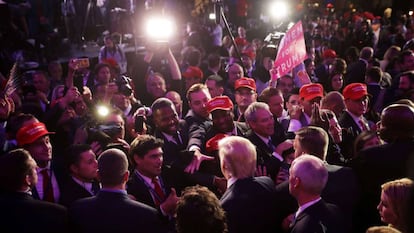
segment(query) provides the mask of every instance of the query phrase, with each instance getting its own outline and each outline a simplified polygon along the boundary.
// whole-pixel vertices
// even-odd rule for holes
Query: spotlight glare
[[[96,107],[98,116],[102,117],[106,117],[109,113],[109,109],[108,107],[103,105],[100,105]]]
[[[210,13],[209,16],[209,20],[210,20],[214,21],[216,18],[216,17],[214,13]]]
[[[270,8],[270,14],[271,14],[273,18],[278,19],[282,19],[286,18],[289,12],[288,8],[288,4],[285,2],[280,1],[276,1],[271,4],[269,10]]]
[[[173,22],[169,19],[165,18],[153,18],[148,20],[146,27],[147,35],[152,39],[156,41],[167,41],[172,37],[174,30],[174,26]]]

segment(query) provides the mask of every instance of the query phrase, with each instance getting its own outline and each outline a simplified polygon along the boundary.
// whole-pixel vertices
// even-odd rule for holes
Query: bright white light
[[[270,8],[270,15],[275,18],[278,19],[282,19],[286,18],[289,13],[289,8],[287,3],[285,2],[280,1],[276,1],[271,4],[269,10]]]
[[[215,20],[216,18],[215,14],[214,13],[210,13],[209,16],[210,21],[211,20]]]
[[[146,27],[147,34],[150,38],[155,40],[158,41],[168,41],[172,36],[175,30],[175,26],[171,19],[164,18],[153,18],[148,20]]]
[[[411,9],[408,14],[411,16],[413,15],[413,11]]]
[[[108,115],[109,113],[109,108],[106,106],[100,105],[96,107],[97,111],[97,113],[100,117],[104,117]]]

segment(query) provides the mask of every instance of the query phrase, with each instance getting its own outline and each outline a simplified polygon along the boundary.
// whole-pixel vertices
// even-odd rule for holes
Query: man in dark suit
[[[255,102],[250,105],[245,112],[245,115],[247,123],[252,130],[245,136],[256,146],[257,158],[257,165],[261,168],[266,168],[267,173],[276,183],[276,178],[282,164],[285,160],[282,156],[284,150],[288,149],[289,145],[293,147],[292,143],[288,141],[282,143],[276,146],[274,145],[271,137],[274,133],[274,119],[272,113],[271,113],[267,104],[259,102]]]
[[[327,84],[329,84],[330,72],[330,66],[333,64],[334,60],[337,56],[336,52],[334,50],[330,49],[326,49],[323,53],[323,59],[322,64],[321,64],[316,67],[314,72],[315,72],[316,77],[318,77],[320,83],[324,86],[331,86]]]
[[[344,83],[346,85],[353,83],[363,83],[365,79],[365,74],[367,69],[368,63],[372,58],[373,56],[373,48],[369,47],[365,47],[361,49],[360,54],[359,60],[353,63],[349,64],[349,65],[346,72]]]
[[[351,168],[333,165],[324,162],[329,175],[327,183],[321,194],[322,198],[328,202],[338,206],[344,214],[345,224],[347,231],[350,231],[352,223],[352,216],[356,202],[358,198],[358,191],[356,178],[354,173]],[[307,126],[296,132],[295,140],[294,141],[295,157],[297,158],[304,154],[310,154],[317,157],[325,162],[329,142],[328,135],[322,128],[311,126]],[[293,198],[289,193],[288,181],[277,186],[277,195],[282,201],[281,209],[282,215],[287,215],[296,210],[296,204]]]
[[[243,122],[238,122],[234,121],[234,115],[233,110],[234,106],[232,102],[229,97],[225,96],[221,96],[211,99],[207,104],[207,108],[212,117],[212,124],[207,130],[206,134],[202,143],[203,149],[205,149],[206,142],[213,137],[220,133],[222,133],[231,136],[240,136],[245,137],[248,130],[247,125]]]
[[[340,126],[345,129],[343,133],[343,139],[340,145],[342,154],[344,155],[347,160],[353,157],[353,146],[355,138],[363,131],[370,130],[370,125],[368,121],[363,115],[367,112],[368,106],[368,102],[369,98],[366,85],[362,83],[353,83],[346,86],[343,91],[343,95],[345,100],[346,111],[342,115],[339,120]]]
[[[1,157],[0,160],[0,188],[1,192],[0,197],[0,216],[0,228],[2,232],[67,232],[68,227],[67,220],[67,211],[65,207],[51,203],[34,199],[31,194],[31,190],[36,184],[37,180],[36,163],[27,151],[22,149],[16,149]]]
[[[177,199],[174,188],[170,188],[168,182],[163,175],[162,168],[163,170],[163,149],[162,151],[163,141],[152,136],[148,135],[140,135],[132,142],[129,154],[129,158],[134,170],[127,184],[127,188],[128,194],[132,195],[138,201],[158,209],[167,214],[172,214],[176,206]]]
[[[388,143],[361,151],[351,164],[356,172],[361,191],[361,198],[358,207],[358,213],[361,215],[359,225],[361,231],[365,231],[366,227],[379,224],[380,220],[376,206],[379,203],[381,191],[381,185],[387,181],[407,177],[410,171],[409,161],[413,161],[414,151],[414,107],[402,104],[392,104],[383,110],[379,129],[380,137]]]
[[[278,120],[282,117],[284,109],[284,100],[283,93],[279,89],[271,87],[266,87],[261,93],[259,97],[259,101],[267,103],[269,107],[269,109],[273,116],[274,120],[274,133],[272,137],[273,144],[277,146],[279,144],[287,139],[287,129],[290,121],[287,119]]]
[[[190,172],[186,169],[192,164],[192,161],[200,159],[200,163],[205,160],[213,160],[214,158],[201,154],[200,156],[186,150],[188,139],[188,131],[184,120],[179,120],[173,104],[169,99],[164,98],[160,98],[153,102],[151,107],[153,114],[153,120],[155,127],[155,137],[162,139],[164,143],[162,148],[164,153],[163,157],[166,168],[165,173],[171,180],[172,185],[176,188],[177,192],[180,192],[186,186],[198,184],[213,187],[215,178],[213,175],[199,172],[198,169]]]
[[[127,157],[120,149],[108,149],[101,154],[98,160],[98,173],[103,187],[96,196],[79,200],[73,203],[69,210],[70,222],[73,231],[78,232],[136,232],[138,228],[140,232],[164,232],[163,225],[160,221],[157,210],[147,205],[130,199],[125,190],[129,175]]]
[[[51,202],[56,203],[59,201],[62,182],[64,176],[63,171],[58,170],[56,161],[54,157],[52,163],[52,145],[49,138],[49,135],[54,133],[48,131],[45,125],[34,118],[33,120],[22,125],[15,136],[19,146],[27,150],[35,160],[38,166],[37,171],[39,180],[32,190],[33,196],[34,198]]]
[[[293,197],[294,196],[298,203],[299,207],[295,214],[294,221],[292,222],[291,233],[319,232],[334,233],[346,232],[345,225],[343,220],[342,213],[338,207],[332,204],[327,203],[321,198],[321,194],[328,180],[328,172],[323,161],[315,156],[305,154],[297,158],[292,162],[292,166],[290,170],[289,187],[289,191]]]
[[[255,79],[243,77],[235,81],[235,98],[236,104],[234,108],[234,120],[240,122],[245,122],[245,120],[244,113],[248,106],[253,103],[257,101],[257,97]]]
[[[97,180],[97,172],[98,166],[95,153],[94,153],[89,145],[83,144],[77,144],[71,146],[68,150],[66,157],[66,162],[68,170],[70,174],[62,189],[60,201],[61,205],[70,206],[71,203],[79,199],[94,196],[98,192],[100,188],[100,184]]]
[[[293,106],[293,110],[290,113],[290,120],[289,125],[288,132],[295,132],[301,128],[309,125],[310,121],[310,118],[312,114],[312,105],[315,103],[319,105],[324,95],[324,90],[322,85],[317,83],[311,83],[302,86],[299,91],[300,100],[299,101],[299,105]]]
[[[219,153],[222,172],[228,181],[228,187],[226,191],[223,195],[220,201],[223,208],[227,214],[227,220],[229,233],[272,232],[277,232],[277,226],[278,212],[274,195],[274,182],[268,177],[254,177],[256,166],[256,150],[253,144],[248,140],[244,138],[236,136],[231,136],[223,138],[219,143]]]

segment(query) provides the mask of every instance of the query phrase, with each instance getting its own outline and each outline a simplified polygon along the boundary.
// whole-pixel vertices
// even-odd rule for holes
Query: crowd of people
[[[324,9],[320,11],[309,11],[301,16],[308,58],[289,74],[280,77],[273,67],[278,45],[261,39],[260,26],[246,22],[239,25],[233,46],[229,36],[223,36],[222,29],[218,24],[208,40],[195,22],[187,23],[187,33],[180,43],[180,53],[166,44],[155,43],[146,48],[145,55],[131,64],[114,35],[106,36],[95,66],[89,58],[77,57],[69,60],[67,74],[63,74],[62,64],[54,60],[48,63],[47,69],[23,70],[18,62],[2,77],[0,103],[0,203],[1,209],[0,228],[2,232],[218,232],[222,233],[263,232],[413,232],[414,200],[414,56],[414,17],[403,15],[392,23],[387,12],[379,18],[368,12],[350,10],[342,14]]]

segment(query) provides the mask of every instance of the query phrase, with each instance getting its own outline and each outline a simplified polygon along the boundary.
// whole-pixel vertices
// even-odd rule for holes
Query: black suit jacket
[[[268,173],[274,182],[276,179],[276,177],[278,173],[281,166],[282,162],[274,156],[273,155],[273,151],[264,143],[262,139],[257,136],[253,131],[252,131],[248,133],[246,137],[256,146],[257,158],[257,165],[260,166],[265,166]]]
[[[320,83],[324,86],[324,88],[328,87],[330,83],[329,82],[329,71],[325,66],[325,64],[321,64],[315,68],[315,74],[318,78]]]
[[[344,129],[342,135],[342,142],[339,144],[341,148],[341,151],[345,159],[349,159],[353,157],[353,147],[355,139],[358,135],[362,132],[358,124],[354,121],[352,117],[348,112],[344,111],[341,116],[339,120],[339,125]]]
[[[355,62],[350,64],[347,69],[346,76],[345,74],[344,86],[345,86],[352,83],[364,83],[365,81],[365,73],[367,68],[367,64],[363,61],[360,58],[359,60]]]
[[[201,148],[203,138],[208,128],[211,127],[212,122],[209,119],[203,118],[197,115],[191,110],[190,109],[184,119],[186,122],[188,129],[188,149],[193,145],[199,146]]]
[[[323,200],[321,200],[307,208],[297,216],[293,224],[292,228],[290,232],[293,233],[339,233],[346,232],[344,226],[342,215],[341,211],[334,205],[327,203]]]
[[[414,140],[408,140],[406,141],[398,141],[383,145],[371,148],[361,151],[355,159],[351,161],[351,165],[356,173],[361,193],[360,201],[357,207],[360,218],[359,226],[361,230],[365,230],[367,226],[379,225],[381,222],[376,207],[380,201],[381,189],[381,185],[385,182],[405,177],[408,177],[409,173],[413,168],[409,165],[414,157]]]
[[[358,199],[358,189],[356,177],[352,169],[347,167],[343,167],[334,165],[326,164],[326,167],[328,171],[328,181],[321,195],[322,198],[328,202],[336,205],[344,214],[345,229],[349,232],[352,224],[352,215]],[[293,196],[290,195],[289,190],[289,184],[287,180],[276,187],[278,197],[281,203],[280,208],[281,214],[286,217],[297,210],[297,203]]]
[[[142,203],[130,199],[126,194],[113,192],[103,191],[101,190],[96,196],[79,200],[73,203],[69,211],[70,223],[71,227],[74,232],[125,232],[146,232],[150,233],[157,232],[165,232],[164,226],[161,222],[160,218],[156,209]]]
[[[69,177],[66,182],[61,191],[60,204],[61,204],[68,207],[69,206],[75,201],[79,199],[93,196],[92,194],[83,187],[74,181],[72,177]]]
[[[223,208],[226,212],[229,233],[246,233],[259,232],[263,233],[268,232],[277,232],[278,226],[276,221],[279,217],[274,195],[275,187],[274,182],[268,177],[252,177],[238,180],[227,189],[220,201]]]
[[[55,232],[68,232],[68,222],[67,209],[63,206],[43,201],[36,200],[30,195],[26,193],[17,192],[15,193],[0,194],[0,231],[6,233],[11,232],[15,233],[34,232],[50,233]]]
[[[150,191],[142,179],[139,178],[135,172],[132,172],[128,182],[127,185],[127,193],[135,197],[137,201],[141,202],[154,208],[157,208],[151,195]],[[161,177],[164,191],[166,194],[166,196],[168,196],[170,192],[170,186],[165,183],[165,179]]]

